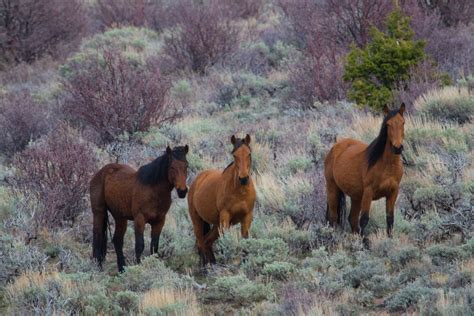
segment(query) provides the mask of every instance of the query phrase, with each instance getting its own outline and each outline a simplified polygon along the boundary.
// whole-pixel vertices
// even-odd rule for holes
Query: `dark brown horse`
[[[188,151],[188,145],[173,148],[167,147],[165,153],[150,163],[141,167],[136,171],[128,165],[113,163],[107,165],[95,174],[90,183],[90,195],[93,218],[93,256],[101,267],[106,255],[107,245],[107,238],[108,210],[115,219],[115,230],[113,238],[119,271],[123,271],[125,264],[125,258],[123,254],[123,242],[128,220],[134,220],[135,238],[135,250],[137,263],[140,263],[140,258],[144,249],[144,228],[147,223],[151,225],[151,241],[150,250],[151,254],[158,252],[159,238],[164,224],[166,215],[171,205],[171,192],[175,187],[180,198],[185,198],[187,191],[186,181],[187,175],[187,166],[186,155]]]
[[[248,238],[249,230],[253,217],[253,211],[256,194],[250,173],[251,163],[250,136],[246,135],[245,139],[239,139],[234,136],[230,137],[233,148],[232,153],[234,160],[224,171],[218,170],[206,170],[199,174],[190,186],[188,201],[189,212],[193,225],[202,265],[216,262],[212,248],[219,235],[233,225],[240,223],[242,238]]]
[[[337,223],[341,223],[344,219],[342,214],[345,207],[345,194],[351,197],[351,209],[349,218],[351,226],[353,232],[362,234],[369,220],[371,201],[386,197],[386,205],[387,234],[391,237],[394,219],[394,208],[398,193],[400,183],[403,173],[403,167],[400,155],[403,149],[404,131],[404,119],[405,103],[398,110],[390,111],[386,106],[384,110],[385,115],[380,132],[377,138],[369,145],[353,139],[343,139],[336,143],[325,158],[325,173],[328,202],[328,220],[334,227]]]

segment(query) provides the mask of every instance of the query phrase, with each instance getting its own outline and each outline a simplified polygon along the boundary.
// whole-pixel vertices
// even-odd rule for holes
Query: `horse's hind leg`
[[[102,181],[100,174],[98,172],[91,181],[90,186],[90,199],[93,216],[93,257],[97,262],[100,268],[102,269],[102,264],[105,258],[107,250],[107,232],[108,218],[107,209],[104,197]]]
[[[204,240],[206,255],[208,259],[211,264],[215,264],[216,263],[216,259],[213,250],[213,246],[214,242],[218,239],[219,235],[219,229],[217,225],[214,225],[210,232],[205,236],[205,242]]]
[[[328,206],[327,220],[328,220],[331,226],[336,227],[338,222],[338,206],[340,194],[342,194],[342,192],[337,186],[333,179],[328,179],[327,178],[326,183]]]
[[[136,262],[139,264],[141,261],[141,256],[144,250],[144,236],[145,220],[142,214],[140,214],[134,218],[135,240],[135,246]]]
[[[351,201],[351,208],[350,212],[349,219],[351,225],[352,233],[359,233],[360,229],[359,228],[359,218],[361,207],[361,200],[359,199],[352,198]]]
[[[127,220],[125,219],[115,219],[115,229],[113,238],[113,242],[117,257],[117,263],[119,272],[123,272],[124,270],[125,262],[125,258],[123,252],[124,236],[126,232],[127,228]]]
[[[198,251],[201,260],[201,264],[204,266],[207,262],[207,260],[205,252],[204,233],[205,223],[200,217],[197,213],[193,206],[189,202],[189,212],[191,220],[193,225],[193,229],[195,234]]]

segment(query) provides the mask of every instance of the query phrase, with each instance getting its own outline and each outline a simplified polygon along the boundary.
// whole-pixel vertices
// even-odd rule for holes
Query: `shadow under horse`
[[[134,221],[136,262],[140,264],[140,259],[144,249],[144,228],[147,223],[151,225],[151,239],[150,250],[151,254],[157,253],[160,235],[165,222],[165,217],[172,203],[171,192],[175,187],[180,198],[185,198],[187,191],[186,181],[188,164],[186,158],[189,149],[187,145],[172,149],[168,146],[165,153],[150,163],[141,167],[137,171],[127,165],[115,163],[109,164],[96,173],[90,183],[90,197],[93,216],[93,255],[101,268],[107,252],[107,239],[108,211],[112,214],[115,221],[115,231],[113,237],[113,242],[117,257],[118,271],[123,272],[125,264],[125,258],[123,252],[123,243],[128,220]]]
[[[333,146],[325,159],[325,173],[328,202],[328,212],[327,216],[330,224],[334,226],[338,223],[342,224],[344,220],[343,215],[345,207],[345,194],[351,198],[351,207],[349,219],[353,233],[359,233],[363,235],[366,226],[369,220],[371,201],[386,197],[386,205],[387,234],[391,237],[394,221],[394,209],[399,189],[399,185],[404,172],[401,158],[404,136],[404,116],[405,106],[403,102],[399,109],[391,111],[385,105],[384,112],[385,116],[378,137],[368,145],[353,139],[342,139]]]

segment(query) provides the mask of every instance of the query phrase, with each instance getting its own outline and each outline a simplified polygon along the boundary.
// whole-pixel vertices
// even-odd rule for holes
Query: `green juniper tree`
[[[356,102],[361,105],[367,105],[375,110],[381,110],[385,104],[391,101],[392,97],[392,90],[398,82],[408,80],[410,68],[416,66],[419,62],[425,58],[424,50],[425,42],[412,40],[414,33],[409,25],[410,18],[403,15],[399,8],[390,13],[387,19],[387,32],[385,33],[373,27],[371,31],[371,35],[372,41],[367,44],[364,48],[352,47],[348,55],[345,67],[344,80],[351,82],[351,86],[349,92],[349,99]]]

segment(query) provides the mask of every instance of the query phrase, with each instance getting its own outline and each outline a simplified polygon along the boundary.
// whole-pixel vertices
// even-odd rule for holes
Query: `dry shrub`
[[[354,42],[361,47],[369,41],[369,32],[372,26],[382,27],[386,16],[392,8],[391,1],[365,0],[326,0],[322,1],[306,0],[280,0],[279,3],[289,20],[290,27],[294,34],[302,41],[303,46],[307,39],[314,36],[314,31],[318,31],[318,36],[321,41],[330,41],[340,44],[347,45]]]
[[[15,178],[10,181],[14,191],[24,197],[22,200],[28,200],[34,198],[40,206],[33,216],[34,226],[52,228],[64,226],[73,222],[77,216],[87,208],[85,196],[91,175],[97,168],[96,157],[92,147],[81,139],[79,134],[65,125],[59,125],[56,130],[16,155],[13,162],[16,172]]]
[[[225,0],[221,2],[224,2],[227,7],[227,11],[230,16],[236,18],[240,18],[244,19],[254,17],[258,17],[263,7],[263,0]]]
[[[435,66],[429,61],[422,61],[417,66],[410,70],[409,75],[409,80],[405,82],[400,82],[392,92],[394,96],[394,104],[401,104],[403,101],[407,106],[410,111],[414,109],[413,105],[418,98],[429,91],[443,86],[443,78],[438,72]]]
[[[0,50],[2,57],[2,62],[13,62],[17,63],[22,61],[31,62],[41,57],[46,54],[51,54],[58,55],[62,44],[66,44],[75,40],[81,35],[86,21],[86,17],[82,1],[74,0],[63,1],[63,0],[5,0],[0,2]]]
[[[22,150],[27,146],[29,142],[35,140],[48,131],[49,127],[48,117],[46,111],[46,105],[36,102],[29,93],[24,90],[14,94],[12,93],[8,94],[1,99],[0,110],[0,153],[9,157],[18,151]]]
[[[119,26],[135,26],[140,27],[147,26],[157,30],[161,30],[166,26],[169,21],[167,17],[167,8],[166,1],[158,0],[151,1],[147,0],[98,0],[94,7],[96,16],[102,28],[107,28]]]
[[[455,26],[461,23],[467,24],[472,22],[472,18],[474,14],[474,6],[471,0],[437,1],[425,0],[417,1],[425,10],[437,12],[440,16],[443,22],[447,26]]]
[[[343,65],[343,54],[339,52],[329,50],[325,51],[319,50],[308,50],[308,54],[289,66],[289,77],[291,89],[289,97],[305,107],[312,107],[315,101],[334,101],[343,99],[346,93],[347,85],[342,78],[344,72]]]
[[[180,0],[173,7],[170,13],[173,20],[177,23],[177,28],[171,31],[165,39],[165,44],[164,51],[177,69],[191,70],[200,74],[204,74],[208,68],[222,61],[238,48],[238,31],[227,14],[225,5],[218,1],[210,1],[202,3],[197,3],[190,0]]]
[[[167,101],[167,94],[170,87],[169,80],[161,74],[156,59],[152,57],[148,58],[142,63],[126,56],[118,51],[105,50],[104,52],[89,56],[84,60],[71,60],[68,66],[68,70],[63,81],[64,89],[67,94],[67,100],[64,107],[73,120],[79,119],[85,124],[93,128],[100,135],[102,142],[110,142],[116,139],[122,134],[127,133],[131,134],[138,131],[145,131],[153,124],[158,124],[175,119],[178,115],[178,109]]]

